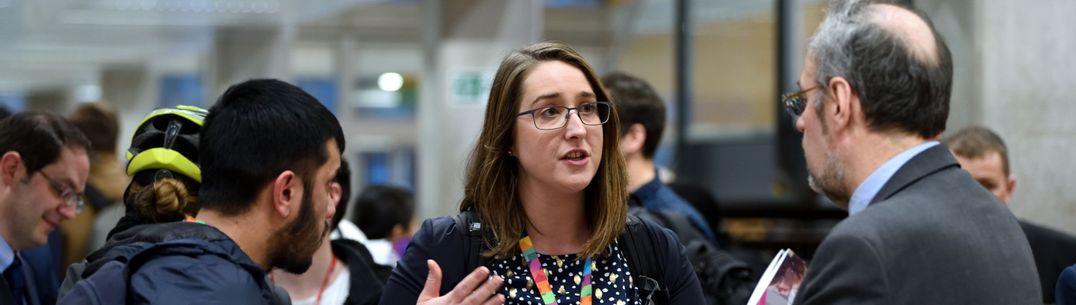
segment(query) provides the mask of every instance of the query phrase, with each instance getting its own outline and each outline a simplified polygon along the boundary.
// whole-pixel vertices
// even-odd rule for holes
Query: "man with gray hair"
[[[803,134],[803,144],[811,187],[849,211],[850,216],[832,229],[817,250],[794,302],[798,305],[825,304],[1041,304],[1040,288],[1030,247],[1014,216],[994,197],[961,168],[947,148],[934,140],[945,129],[952,83],[952,59],[946,44],[923,13],[899,5],[864,1],[840,1],[832,3],[821,26],[810,41],[798,85],[803,90],[785,96],[784,104],[797,117],[796,126]]]

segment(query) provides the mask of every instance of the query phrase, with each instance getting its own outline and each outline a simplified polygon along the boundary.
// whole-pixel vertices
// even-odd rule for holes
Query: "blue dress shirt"
[[[906,163],[912,158],[923,151],[936,145],[941,144],[937,141],[928,141],[901,152],[884,163],[863,181],[852,194],[849,204],[849,214],[853,215],[865,209],[889,179]]]

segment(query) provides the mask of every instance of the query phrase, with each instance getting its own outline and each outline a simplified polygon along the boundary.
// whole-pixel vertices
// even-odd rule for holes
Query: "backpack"
[[[120,254],[94,262],[86,262],[73,265],[68,271],[68,278],[74,280],[70,284],[65,282],[66,287],[62,287],[57,305],[78,304],[125,304],[130,303],[130,297],[128,293],[130,278],[143,264],[156,257],[172,255],[217,255],[227,257],[227,254],[214,252],[207,249],[208,245],[206,241],[198,239],[178,239],[159,243],[141,242],[118,246],[123,248]]]
[[[651,211],[641,207],[632,207],[629,212],[635,216],[658,224],[674,232],[685,247],[685,253],[698,277],[707,304],[713,305],[732,304],[746,304],[756,283],[748,264],[726,252],[720,250],[695,228],[686,216],[672,211]],[[627,243],[629,264],[650,278],[660,278],[660,267],[651,256],[655,250],[650,246],[649,236],[642,225],[629,226],[626,233],[629,237],[629,243]],[[651,282],[645,278],[643,282]],[[663,287],[658,287],[658,292]]]

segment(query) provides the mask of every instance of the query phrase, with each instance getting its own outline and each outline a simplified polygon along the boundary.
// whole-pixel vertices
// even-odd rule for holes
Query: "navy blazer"
[[[426,260],[431,258],[438,263],[442,271],[442,279],[440,295],[446,294],[472,270],[464,270],[467,250],[469,243],[466,228],[459,228],[452,217],[440,217],[425,220],[414,236],[403,256],[393,270],[384,288],[380,302],[383,305],[414,305],[424,285],[428,272]],[[664,251],[655,251],[657,260],[664,269],[664,284],[669,290],[669,304],[682,305],[704,304],[703,295],[696,276],[682,246],[674,233],[648,221],[643,221],[653,240],[654,249],[664,249]],[[620,248],[625,251],[625,247]]]

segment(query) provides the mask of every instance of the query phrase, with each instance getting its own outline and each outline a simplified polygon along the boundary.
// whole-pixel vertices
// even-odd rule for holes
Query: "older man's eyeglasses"
[[[817,86],[796,92],[783,94],[781,98],[785,108],[788,113],[794,116],[800,116],[804,112],[807,102],[807,93],[819,88],[821,88]]]
[[[84,195],[61,183],[57,182],[42,171],[39,171],[46,180],[53,191],[57,193],[67,206],[74,207],[77,213],[81,211],[84,205]]]
[[[570,118],[571,110],[575,110],[582,123],[586,125],[601,125],[607,122],[610,116],[611,110],[611,104],[608,102],[590,102],[581,104],[576,107],[554,106],[547,106],[524,111],[517,114],[517,116],[527,115],[531,115],[536,128],[542,130],[550,130],[562,128],[566,126]]]

